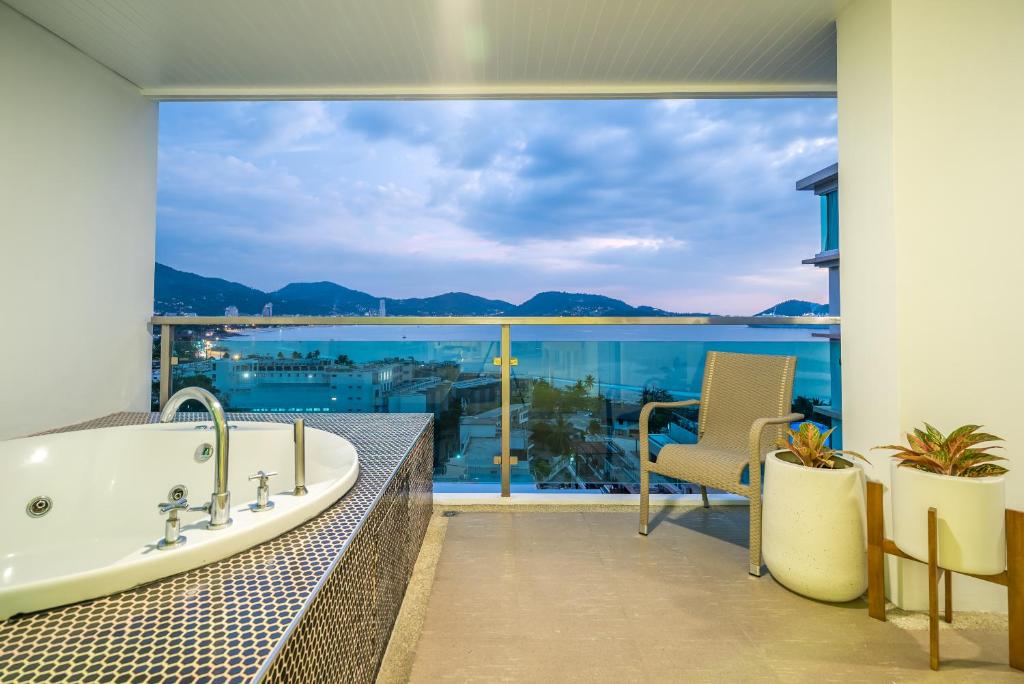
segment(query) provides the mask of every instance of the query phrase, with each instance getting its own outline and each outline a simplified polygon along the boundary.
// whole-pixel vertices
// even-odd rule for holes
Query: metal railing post
[[[159,409],[163,409],[170,396],[172,371],[173,333],[174,335],[173,325],[163,323],[160,327],[161,331],[159,375]]]
[[[511,463],[510,443],[511,439],[511,349],[510,324],[502,324],[501,329],[501,346],[500,350],[501,360],[500,371],[501,377],[501,497],[510,497]]]

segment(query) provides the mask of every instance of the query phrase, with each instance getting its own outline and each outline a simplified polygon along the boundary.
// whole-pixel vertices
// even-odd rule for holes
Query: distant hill
[[[354,290],[326,281],[310,283],[292,283],[274,292],[265,294],[265,300],[273,303],[274,313],[281,315],[308,315],[357,314],[376,313],[379,309],[379,299],[360,291]],[[259,313],[259,309],[252,312]]]
[[[177,270],[161,264],[157,263],[155,275],[154,310],[158,312],[191,312],[200,315],[223,315],[226,306],[237,306],[240,312],[259,313],[265,303],[269,301],[267,293],[236,283],[218,278],[210,278]]]
[[[454,315],[458,316],[473,315],[505,315],[516,307],[512,304],[502,300],[493,300],[461,292],[450,292],[445,294],[424,298],[396,299],[385,298],[387,313],[391,315],[421,316],[440,315]]]
[[[181,271],[156,263],[154,311],[169,314],[188,313],[206,316],[223,315],[228,305],[237,307],[240,315],[259,315],[265,303],[272,302],[275,315],[375,315],[383,298],[388,315],[419,316],[608,316],[619,317],[686,315],[706,316],[710,313],[679,314],[648,306],[632,306],[620,300],[601,295],[550,291],[538,293],[520,305],[459,292],[451,292],[430,297],[401,299],[379,297],[330,282],[292,283],[274,292],[266,292],[229,281]],[[799,316],[807,312],[825,314],[827,306],[790,299],[757,315]]]
[[[801,300],[794,300],[790,299],[780,303],[766,310],[760,312],[755,316],[802,316],[807,315],[824,316],[828,316],[828,306],[824,304],[820,304]]]
[[[539,293],[515,308],[513,315],[524,316],[657,316],[674,315],[669,312],[648,306],[634,307],[622,301],[601,295],[549,291]]]

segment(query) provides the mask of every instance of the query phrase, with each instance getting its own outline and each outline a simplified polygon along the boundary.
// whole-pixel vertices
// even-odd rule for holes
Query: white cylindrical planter
[[[865,498],[865,480],[863,470],[857,466],[841,469],[811,468],[779,459],[776,451],[768,454],[766,464],[762,528],[764,560],[773,577],[790,590],[811,598],[833,602],[851,601],[862,595],[867,588]]]
[[[931,506],[937,510],[938,566],[959,572],[986,575],[1001,573],[1006,567],[1005,514],[1005,477],[971,478],[946,476],[908,467],[899,467],[895,458],[891,465],[893,538],[897,546],[906,553],[923,562],[928,560],[927,512]]]

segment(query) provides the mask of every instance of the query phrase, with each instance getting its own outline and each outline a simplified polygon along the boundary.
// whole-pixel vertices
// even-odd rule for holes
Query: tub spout
[[[293,495],[298,496],[306,495],[308,492],[305,482],[305,428],[304,419],[300,418],[295,420],[293,429],[294,447],[294,476],[295,482],[293,491]]]
[[[160,423],[171,422],[181,405],[188,400],[195,400],[204,406],[210,413],[214,423],[215,439],[215,456],[214,487],[210,502],[202,510],[208,510],[210,517],[208,528],[213,529],[221,529],[231,524],[230,509],[230,494],[228,486],[229,433],[223,407],[217,398],[207,390],[197,387],[187,387],[180,390],[170,397],[160,413]]]

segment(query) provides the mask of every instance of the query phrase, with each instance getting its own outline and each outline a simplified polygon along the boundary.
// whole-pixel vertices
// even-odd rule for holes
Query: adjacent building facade
[[[812,191],[820,200],[820,251],[811,258],[805,259],[801,263],[828,269],[829,287],[828,316],[840,317],[839,196],[839,181],[838,164],[832,164],[796,182],[796,191]],[[835,325],[827,332],[814,332],[814,336],[824,336],[829,340],[830,354],[831,404],[814,408],[816,413],[830,420],[835,430],[833,434],[833,443],[837,448],[842,446],[842,384],[841,361],[841,337],[840,326]]]

